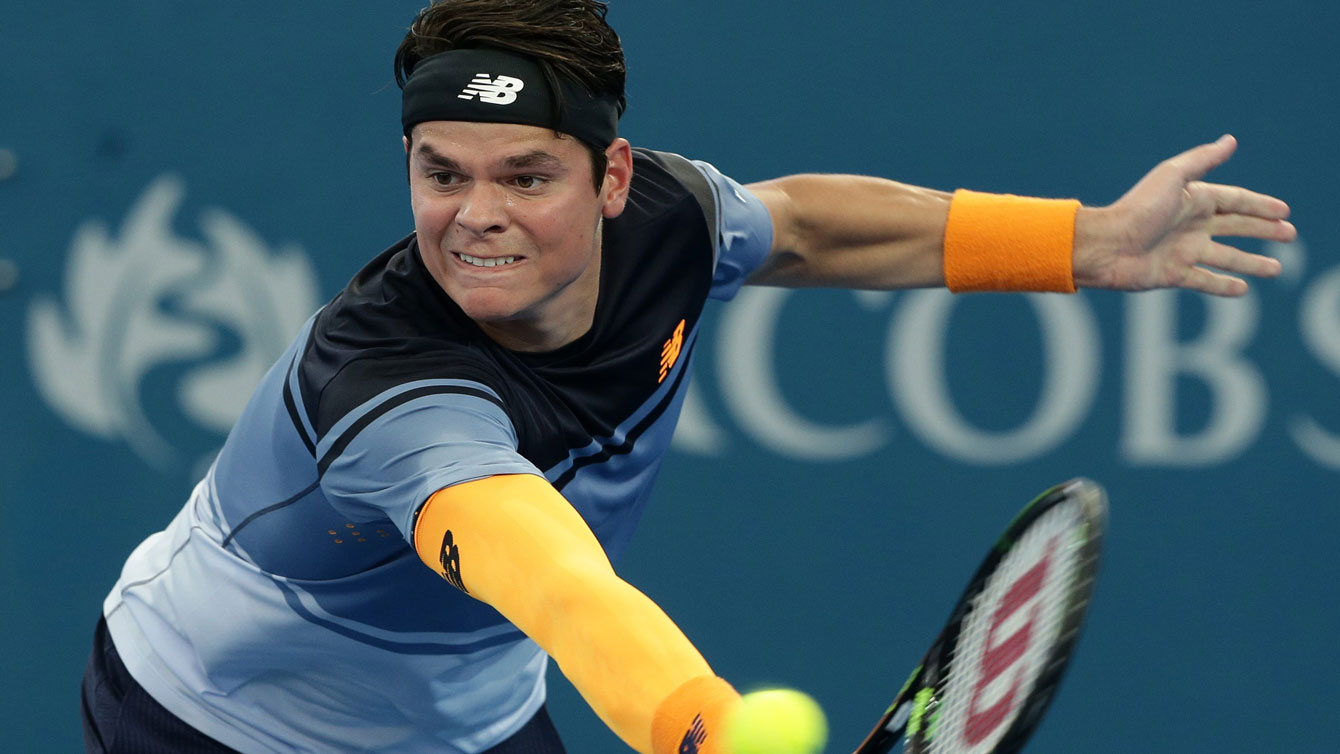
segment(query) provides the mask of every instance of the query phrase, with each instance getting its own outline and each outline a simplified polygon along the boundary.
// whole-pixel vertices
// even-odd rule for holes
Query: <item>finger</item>
[[[1206,225],[1210,236],[1227,236],[1244,237],[1283,242],[1295,240],[1297,233],[1296,229],[1289,221],[1268,219],[1236,214],[1222,214],[1211,217]]]
[[[1179,283],[1179,287],[1189,290],[1222,297],[1238,297],[1244,295],[1249,288],[1245,280],[1199,267],[1194,267],[1189,269],[1184,277]]]
[[[1167,160],[1165,164],[1172,166],[1184,181],[1195,181],[1203,177],[1211,170],[1225,162],[1235,151],[1237,144],[1236,139],[1230,135],[1226,134],[1213,143],[1205,144],[1186,151]]]
[[[1249,253],[1225,244],[1211,243],[1199,261],[1199,264],[1227,272],[1265,278],[1275,277],[1281,272],[1280,260],[1261,255]]]
[[[1245,214],[1270,219],[1283,220],[1289,218],[1290,206],[1278,198],[1235,186],[1197,182],[1189,190],[1205,192],[1213,199],[1217,212]]]

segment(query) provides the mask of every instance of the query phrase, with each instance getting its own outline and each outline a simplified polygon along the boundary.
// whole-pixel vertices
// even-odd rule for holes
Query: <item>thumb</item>
[[[1178,173],[1185,182],[1189,182],[1199,180],[1212,170],[1227,161],[1237,148],[1237,141],[1231,134],[1225,134],[1214,142],[1197,146],[1170,159],[1169,163],[1176,167]]]

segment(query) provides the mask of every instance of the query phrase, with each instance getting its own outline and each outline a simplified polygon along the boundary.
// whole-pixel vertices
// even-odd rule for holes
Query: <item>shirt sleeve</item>
[[[711,190],[716,208],[715,216],[716,250],[713,281],[710,293],[711,298],[726,300],[733,298],[746,279],[764,260],[770,252],[773,240],[773,228],[771,216],[764,204],[745,187],[722,173],[709,163],[691,159],[691,164],[702,174]]]
[[[317,458],[330,459],[322,471],[321,488],[332,504],[356,520],[386,516],[411,540],[415,513],[435,492],[454,485],[499,474],[543,474],[517,451],[518,444],[515,430],[496,393],[483,384],[465,380],[426,380],[403,384],[382,393],[350,412],[328,432],[317,449]]]

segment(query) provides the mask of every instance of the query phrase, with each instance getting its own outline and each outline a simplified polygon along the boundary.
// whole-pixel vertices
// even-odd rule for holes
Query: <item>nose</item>
[[[467,231],[479,235],[502,231],[507,226],[508,218],[507,213],[508,199],[502,187],[486,182],[476,182],[468,188],[463,195],[454,221]]]

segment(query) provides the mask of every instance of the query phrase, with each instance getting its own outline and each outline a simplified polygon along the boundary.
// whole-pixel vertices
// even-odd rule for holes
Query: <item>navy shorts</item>
[[[95,630],[93,647],[82,683],[82,724],[86,751],[90,754],[238,754],[235,750],[217,742],[189,726],[159,704],[132,678],[121,659],[101,617]],[[565,750],[546,709],[542,706],[535,716],[512,737],[483,754],[565,754]]]

